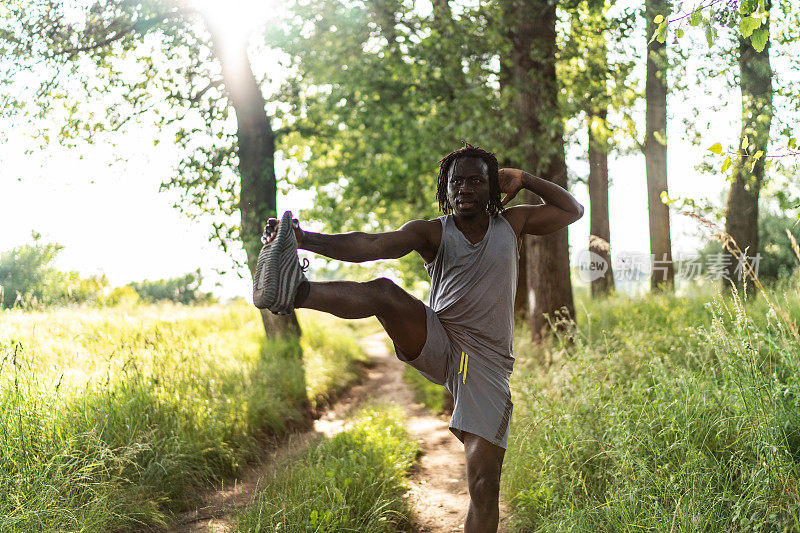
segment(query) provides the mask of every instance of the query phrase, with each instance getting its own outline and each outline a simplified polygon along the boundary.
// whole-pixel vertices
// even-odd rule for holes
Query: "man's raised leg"
[[[475,434],[463,432],[466,460],[466,469],[470,499],[470,503],[466,517],[464,528],[465,533],[483,533],[496,532],[499,520],[499,503],[500,477],[505,449],[495,445]]]
[[[424,304],[387,278],[379,278],[366,282],[339,281],[317,282],[308,282],[307,296],[298,299],[295,306],[323,311],[341,318],[354,319],[376,316],[396,346],[411,359],[418,356],[425,344],[427,333],[427,317]]]

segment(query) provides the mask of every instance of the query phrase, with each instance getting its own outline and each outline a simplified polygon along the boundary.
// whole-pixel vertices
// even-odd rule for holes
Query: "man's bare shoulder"
[[[441,241],[442,233],[442,225],[439,218],[427,220],[422,219],[412,220],[407,222],[399,229],[405,231],[410,231],[418,235],[424,239],[428,245],[428,251],[435,255]]]
[[[409,221],[402,225],[400,229],[403,230],[408,230],[418,232],[435,232],[438,228],[438,232],[441,233],[441,223],[439,218],[426,220],[422,219],[417,219]]]
[[[520,236],[527,214],[524,208],[529,206],[519,205],[507,207],[499,214],[506,219],[511,226],[518,238]]]
[[[419,219],[412,220],[407,222],[400,227],[400,230],[413,232],[424,236],[427,238],[439,236],[436,240],[438,241],[441,236],[442,230],[442,226],[439,218],[427,220]]]

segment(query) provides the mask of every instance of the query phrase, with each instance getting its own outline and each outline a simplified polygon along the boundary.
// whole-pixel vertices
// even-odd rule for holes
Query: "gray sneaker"
[[[285,211],[277,230],[277,234],[272,241],[263,246],[259,254],[253,288],[253,301],[255,306],[260,309],[268,309],[275,315],[288,315],[294,308],[294,299],[298,286],[307,279],[303,272],[308,268],[308,260],[304,258],[304,263],[301,267],[297,251],[297,243],[292,224],[292,211]]]

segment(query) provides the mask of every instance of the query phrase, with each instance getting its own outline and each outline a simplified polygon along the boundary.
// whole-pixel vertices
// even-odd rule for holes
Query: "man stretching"
[[[449,428],[464,445],[470,502],[464,526],[465,532],[495,532],[498,526],[500,477],[513,406],[508,384],[514,361],[512,351],[514,320],[513,307],[518,275],[518,240],[522,234],[550,234],[579,219],[584,208],[562,187],[517,169],[499,169],[495,155],[468,144],[440,161],[436,198],[444,215],[432,220],[411,220],[395,231],[372,234],[357,232],[329,235],[303,231],[287,211],[280,222],[270,218],[265,229],[254,284],[254,302],[258,308],[267,308],[277,314],[286,314],[294,308],[311,308],[349,319],[376,316],[392,340],[398,358],[414,367],[427,379],[448,389],[455,401]],[[431,279],[429,307],[385,277],[362,283],[346,281],[309,282],[295,252],[299,247],[335,259],[352,262],[397,258],[414,251],[420,254]],[[541,196],[544,204],[504,207],[523,187]]]

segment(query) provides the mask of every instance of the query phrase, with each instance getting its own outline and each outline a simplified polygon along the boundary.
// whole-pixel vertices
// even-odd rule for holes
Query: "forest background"
[[[326,1],[296,5],[242,2],[224,10],[212,2],[193,4],[107,2],[95,5],[96,22],[82,20],[90,6],[41,4],[41,10],[23,10],[25,2],[7,2],[5,14],[10,20],[24,12],[5,60],[6,130],[3,177],[6,194],[17,199],[4,212],[3,249],[28,241],[31,230],[44,233],[44,241],[65,244],[59,266],[88,275],[106,275],[114,286],[144,278],[178,277],[201,266],[206,288],[224,297],[247,295],[248,275],[238,239],[236,123],[213,46],[203,34],[202,21],[216,21],[218,42],[248,31],[249,58],[274,134],[278,192],[269,203],[298,212],[309,227],[329,231],[394,229],[410,217],[437,216],[432,192],[437,160],[466,140],[497,152],[504,163],[537,172],[552,145],[565,153],[570,190],[589,207],[589,123],[607,145],[609,185],[608,224],[616,238],[590,227],[588,216],[570,229],[570,266],[575,267],[591,233],[611,242],[613,262],[626,252],[651,253],[648,215],[661,195],[649,196],[643,178],[647,68],[643,40],[657,28],[636,3],[575,2],[549,5],[559,13],[550,53],[558,71],[558,102],[541,121],[544,128],[563,128],[564,149],[556,141],[540,142],[537,155],[525,155],[511,133],[528,127],[528,142],[536,143],[536,124],[519,124],[514,92],[537,83],[512,72],[509,34],[527,31],[514,25],[502,4],[376,2],[352,5]],[[725,220],[726,177],[737,169],[707,149],[718,144],[732,154],[740,143],[741,106],[736,48],[745,12],[760,22],[760,3],[716,2],[691,5],[653,4],[654,11],[673,12],[665,72],[670,97],[664,133],[669,142],[670,195],[715,208],[714,219]],[[774,164],[763,184],[761,224],[772,235],[760,250],[788,244],[782,223],[796,214],[795,157],[780,157],[792,138],[798,88],[793,22],[798,14],[789,1],[776,4],[770,42],[774,108],[767,159]],[[363,279],[381,272],[424,298],[425,282],[420,260],[409,257],[398,266],[388,262],[360,271],[333,263],[327,276]],[[674,214],[669,222],[676,254],[685,256],[708,245],[695,220]],[[128,35],[101,21],[144,21],[173,10],[176,15]],[[27,25],[45,16],[67,25],[62,33],[43,36]],[[782,267],[768,266],[768,276],[791,270],[791,257],[782,251]],[[647,285],[640,283],[617,282],[628,292],[642,291]],[[174,204],[192,216],[188,219],[166,208]],[[550,311],[570,298],[555,295]],[[596,106],[605,107],[606,119],[598,123]]]

